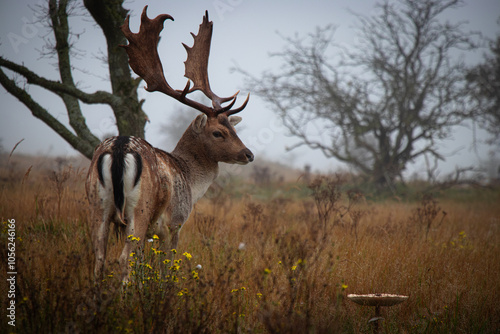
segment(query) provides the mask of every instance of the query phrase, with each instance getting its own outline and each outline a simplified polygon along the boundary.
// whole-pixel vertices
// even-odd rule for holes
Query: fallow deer
[[[158,91],[202,112],[191,123],[171,153],[155,148],[143,139],[123,136],[109,138],[100,144],[95,150],[86,181],[86,189],[91,211],[91,219],[95,257],[95,276],[97,283],[102,278],[106,256],[107,243],[111,222],[125,227],[125,234],[134,236],[143,244],[147,234],[156,234],[164,241],[164,249],[176,248],[179,231],[189,216],[194,204],[201,198],[218,175],[218,162],[246,164],[254,160],[254,155],[240,140],[233,127],[242,119],[233,115],[245,109],[250,95],[239,108],[233,109],[238,92],[231,97],[221,98],[211,91],[207,71],[213,23],[209,21],[207,11],[196,35],[192,34],[194,41],[193,47],[184,46],[188,55],[185,64],[185,77],[189,78],[184,90],[174,90],[166,81],[157,48],[164,21],[173,19],[170,15],[162,14],[153,19],[148,18],[146,5],[141,16],[141,25],[138,33],[131,33],[128,15],[121,29],[129,42],[124,47],[128,55],[130,68],[145,81],[149,92]],[[127,237],[119,259],[123,281],[128,280],[129,274],[128,258],[137,243]],[[186,95],[197,90],[201,91],[213,102],[210,107],[191,99]]]

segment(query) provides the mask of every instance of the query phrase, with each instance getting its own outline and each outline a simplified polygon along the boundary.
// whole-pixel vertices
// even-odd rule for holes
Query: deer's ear
[[[194,132],[199,134],[200,133],[202,132],[207,122],[207,115],[203,114],[201,114],[197,116],[193,123],[193,124],[192,128]]]
[[[239,123],[241,122],[242,118],[238,116],[230,116],[229,119],[230,124],[234,127],[235,126]]]

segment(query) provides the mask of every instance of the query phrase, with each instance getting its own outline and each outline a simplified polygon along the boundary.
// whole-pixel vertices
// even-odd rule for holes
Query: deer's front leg
[[[178,224],[180,225],[169,226],[168,228],[169,230],[169,235],[170,239],[169,248],[172,249],[177,249],[178,242],[179,238],[180,228],[181,230],[182,225]]]

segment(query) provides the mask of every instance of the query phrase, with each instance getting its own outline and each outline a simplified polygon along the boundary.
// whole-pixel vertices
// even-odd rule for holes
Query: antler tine
[[[237,96],[239,93],[239,91],[233,95],[232,99],[230,104],[222,108],[218,113],[222,113],[230,110],[234,105],[236,101],[237,97]]]
[[[120,28],[130,44],[122,45],[129,57],[129,62],[130,66],[134,72],[146,81],[148,91],[167,90],[173,90],[168,84],[164,76],[162,65],[158,55],[157,48],[159,40],[159,34],[163,28],[164,21],[168,19],[175,20],[170,15],[166,14],[158,15],[155,19],[151,20],[147,17],[147,10],[148,6],[145,6],[141,16],[141,25],[138,33],[132,33],[129,26],[130,15],[127,15],[124,23]]]
[[[248,102],[249,96],[240,108],[232,110],[239,92],[229,97],[220,98],[211,90],[208,77],[208,62],[213,26],[213,22],[208,20],[208,10],[205,14],[197,35],[192,34],[194,41],[193,47],[189,47],[183,43],[188,55],[185,64],[185,75],[189,80],[183,90],[175,90],[166,82],[161,61],[158,54],[159,35],[163,28],[165,20],[169,19],[173,21],[173,17],[167,14],[162,14],[153,19],[149,19],[147,15],[147,6],[145,6],[141,15],[141,25],[138,33],[132,33],[129,26],[129,14],[120,28],[128,41],[129,45],[121,45],[126,51],[129,57],[129,62],[131,69],[147,83],[146,89],[151,92],[158,91],[174,98],[182,103],[192,107],[204,113],[208,116],[215,116],[222,113],[229,115],[242,111]],[[200,89],[212,102],[212,108],[187,98],[187,94]],[[222,108],[222,104],[231,101],[228,106]],[[193,87],[190,86],[193,81]]]
[[[227,116],[229,116],[240,112],[245,108],[249,101],[250,95],[250,93],[248,93],[247,97],[243,104],[238,108],[237,109],[229,110],[229,109],[224,111],[223,113]],[[234,105],[235,99],[231,104],[231,106]]]
[[[189,91],[201,90],[210,100],[211,98],[213,108],[216,114],[219,114],[227,111],[234,105],[238,92],[232,96],[223,98],[216,95],[211,89],[208,76],[208,61],[210,52],[210,48],[213,29],[213,22],[209,20],[208,11],[206,11],[201,24],[197,35],[191,33],[194,40],[193,46],[190,47],[183,43],[184,46],[188,55],[185,64],[185,76],[193,81],[193,86]],[[232,101],[230,105],[226,107],[222,107],[222,104],[229,101]]]
[[[187,93],[189,93],[190,81],[183,91],[174,90],[167,82],[165,78],[161,61],[159,57],[157,48],[160,37],[159,35],[163,28],[164,23],[166,19],[174,20],[173,17],[167,14],[162,14],[153,19],[149,19],[147,15],[147,10],[148,6],[145,6],[141,15],[141,25],[138,33],[132,33],[129,26],[130,15],[128,15],[120,28],[130,44],[122,45],[129,57],[129,63],[132,70],[144,80],[147,85],[146,90],[151,92],[158,91],[174,98],[182,103],[192,107],[208,115],[214,114],[212,108],[206,106],[198,102],[186,98]]]
[[[189,92],[191,84],[191,82],[192,81],[188,80],[186,85],[184,89],[182,90],[181,95],[181,99],[185,99],[186,96]]]

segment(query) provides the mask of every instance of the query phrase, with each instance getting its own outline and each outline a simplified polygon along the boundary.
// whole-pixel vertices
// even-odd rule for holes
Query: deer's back
[[[189,215],[191,208],[191,199],[189,188],[182,170],[182,163],[170,154],[154,147],[146,141],[140,138],[134,137],[119,136],[110,138],[101,143],[95,150],[86,183],[87,193],[90,202],[99,200],[103,206],[113,206],[113,209],[122,210],[126,219],[128,209],[132,206],[147,211],[149,221],[156,221],[162,214],[167,213],[167,220],[170,216],[179,217]]]

